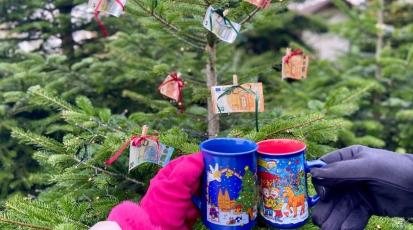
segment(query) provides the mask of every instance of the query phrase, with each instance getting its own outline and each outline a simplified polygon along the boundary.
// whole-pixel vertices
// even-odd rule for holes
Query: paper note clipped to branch
[[[283,57],[282,62],[282,79],[293,79],[297,80],[306,79],[307,77],[308,68],[309,62],[309,57],[302,52],[300,49],[292,51],[290,50],[292,49],[288,48],[285,56]]]
[[[240,30],[241,26],[240,24],[231,21],[226,18],[218,13],[216,13],[220,11],[215,10],[211,5],[207,10],[205,16],[203,23],[204,27],[208,30],[215,34],[218,38],[224,41],[229,43],[233,43],[235,40]]]
[[[127,0],[89,0],[88,5],[91,8],[96,11],[103,12],[105,12],[116,17],[119,17],[122,13],[126,4]]]
[[[225,113],[248,112],[256,112],[256,101],[258,101],[258,112],[264,112],[264,100],[262,83],[247,83],[240,86],[243,88],[234,88],[230,93],[226,92],[228,88],[233,87],[233,85],[215,86],[211,87],[212,105],[215,113]]]
[[[168,147],[163,144],[150,139],[144,139],[139,145],[135,146],[131,142],[130,146],[129,167],[129,171],[144,163],[153,163],[162,166],[166,165],[170,160],[173,153],[174,149],[173,147]]]

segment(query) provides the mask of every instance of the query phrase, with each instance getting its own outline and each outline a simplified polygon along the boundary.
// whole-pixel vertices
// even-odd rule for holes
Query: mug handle
[[[311,161],[306,161],[305,166],[304,164],[304,169],[305,173],[309,173],[312,168],[317,167],[319,168],[324,166],[327,165],[324,161],[318,160],[315,160]],[[317,194],[313,196],[308,196],[307,202],[308,202],[309,207],[313,207],[318,201],[320,198],[321,197]]]

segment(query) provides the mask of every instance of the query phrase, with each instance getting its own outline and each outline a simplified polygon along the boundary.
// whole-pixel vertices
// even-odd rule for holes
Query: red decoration
[[[288,64],[289,64],[290,59],[295,56],[300,55],[304,54],[302,53],[304,52],[300,49],[297,49],[291,52],[291,53],[284,57],[284,61]]]
[[[184,82],[183,81],[180,76],[180,74],[176,72],[172,72],[172,73],[168,75],[164,81],[159,85],[158,89],[161,94],[176,101],[178,105],[179,110],[182,112],[184,111],[183,96],[182,91],[185,86]]]

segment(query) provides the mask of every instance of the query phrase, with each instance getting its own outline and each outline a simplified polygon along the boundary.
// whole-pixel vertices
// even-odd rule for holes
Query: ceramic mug
[[[256,185],[257,177],[256,171],[257,165],[256,155],[257,145],[255,142],[246,139],[234,138],[216,138],[205,141],[200,144],[200,148],[203,155],[205,165],[203,175],[201,197],[193,197],[195,205],[201,210],[201,215],[204,225],[213,230],[244,230],[251,229],[255,225],[255,221],[257,214],[258,198],[258,190]]]
[[[326,164],[321,160],[310,161],[305,161],[306,144],[300,141],[291,139],[273,139],[271,140],[265,140],[258,143],[258,172],[260,196],[260,200],[259,211],[265,222],[273,227],[284,229],[288,229],[297,228],[305,224],[309,216],[309,208],[316,204],[319,198],[318,195],[312,197],[308,195],[307,184],[307,173],[314,167],[321,167]]]

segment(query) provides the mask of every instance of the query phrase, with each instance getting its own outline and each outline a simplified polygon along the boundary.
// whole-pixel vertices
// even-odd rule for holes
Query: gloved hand
[[[314,208],[312,217],[315,224],[326,230],[358,230],[364,229],[371,215],[398,217],[413,217],[413,154],[398,154],[393,152],[357,145],[335,151],[320,158],[328,164],[321,168],[313,168],[311,172],[316,189],[320,196],[320,201]]]
[[[123,230],[136,230],[140,229],[151,230],[182,230],[191,229],[199,215],[198,211],[192,202],[192,196],[198,191],[204,166],[202,153],[189,154],[191,155],[182,156],[172,161],[162,169],[158,173],[151,181],[148,191],[142,199],[139,205],[133,202],[127,201],[113,208],[107,220],[116,222]],[[97,227],[93,230],[100,230]]]

